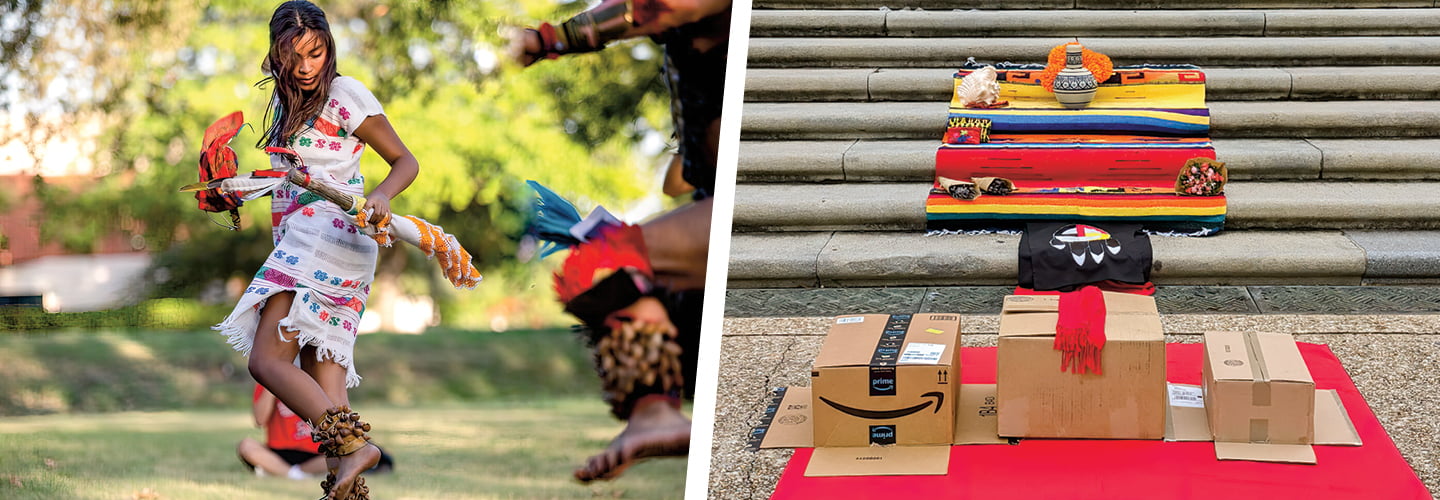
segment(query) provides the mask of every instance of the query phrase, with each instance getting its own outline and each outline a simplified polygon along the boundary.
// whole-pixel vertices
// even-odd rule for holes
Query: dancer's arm
[[[276,409],[276,397],[268,391],[262,389],[258,398],[253,402],[252,411],[255,421],[256,427],[263,427]]]
[[[384,115],[374,115],[365,119],[363,123],[355,129],[354,136],[372,147],[390,166],[390,172],[386,177],[366,198],[365,210],[370,212],[370,222],[377,223],[391,213],[390,200],[405,190],[417,177],[419,169],[418,162],[402,141]]]
[[[686,181],[683,177],[683,161],[680,154],[674,154],[668,164],[662,190],[665,195],[673,197],[689,194],[695,191],[695,188]]]
[[[605,0],[598,5],[556,26],[545,25],[537,29],[516,30],[511,36],[511,54],[518,62],[527,66],[544,57],[601,50],[611,41],[658,34],[723,12],[731,7],[731,0]]]

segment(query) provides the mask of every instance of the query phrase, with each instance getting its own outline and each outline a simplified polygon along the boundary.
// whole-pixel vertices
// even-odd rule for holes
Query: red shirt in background
[[[267,447],[274,449],[286,449],[303,451],[311,453],[318,453],[319,444],[311,440],[311,426],[276,398],[274,410],[264,425],[267,437]],[[258,402],[266,389],[257,384],[252,402]]]

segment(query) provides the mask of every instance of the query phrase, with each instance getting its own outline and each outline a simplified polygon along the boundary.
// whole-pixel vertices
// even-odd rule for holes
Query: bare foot
[[[328,498],[334,500],[350,499],[360,473],[369,469],[379,462],[381,454],[379,448],[372,444],[367,445],[351,454],[340,457],[338,469],[335,473],[336,481],[328,493]]]
[[[622,474],[625,469],[643,459],[652,457],[688,455],[691,423],[667,397],[648,397],[641,400],[633,411],[625,429],[614,439],[604,451],[589,458],[586,464],[574,471],[575,478],[583,482],[614,479]]]

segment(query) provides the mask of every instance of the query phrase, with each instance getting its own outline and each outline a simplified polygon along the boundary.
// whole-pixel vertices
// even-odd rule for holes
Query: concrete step
[[[1366,37],[1362,36],[1332,37],[1116,38],[1088,38],[1084,41],[1087,47],[1110,56],[1116,65],[1177,63],[1213,66],[1245,67],[1427,65],[1440,59],[1440,37],[1408,36]],[[1050,49],[1069,38],[1056,36],[1036,38],[753,38],[749,41],[748,58],[750,68],[844,67],[853,68],[894,67],[956,67],[971,58],[981,61],[1043,62]]]
[[[897,9],[913,8],[936,9],[982,9],[987,10],[1008,9],[1012,10],[1057,9],[1078,11],[1102,9],[1213,9],[1218,8],[1241,9],[1271,9],[1294,8],[1313,9],[1336,8],[1399,8],[1440,7],[1436,0],[1367,0],[1351,1],[1325,0],[1317,2],[1289,0],[1148,0],[1138,1],[1116,0],[990,0],[972,1],[950,0],[759,0],[753,4],[756,12],[766,9],[874,9],[882,8]]]
[[[1432,8],[1393,9],[1161,10],[1141,11],[1094,10],[1090,11],[1062,10],[872,10],[754,10],[751,21],[751,37],[793,37],[816,36],[873,37],[879,36],[928,37],[953,36],[958,33],[978,37],[1089,37],[1232,36],[1253,37],[1276,36],[1383,36],[1440,34],[1440,11]]]
[[[1232,180],[1440,180],[1440,139],[1220,139],[1214,141],[1217,158],[1226,162]],[[924,182],[933,178],[938,140],[770,141],[741,141],[737,178],[740,182],[915,181]]]
[[[1440,101],[1327,101],[1305,102],[1221,102],[1210,102],[1211,137],[1273,138],[1440,137]],[[937,139],[942,137],[949,102],[930,102],[856,103],[745,103],[742,117],[742,137],[746,139],[784,140],[795,139]]]
[[[1384,66],[1366,68],[1340,67],[1235,68],[1229,67],[1204,68],[1207,79],[1207,99],[1212,101],[1273,100],[1403,99],[1407,100],[1440,99],[1440,66]],[[745,99],[752,102],[767,101],[913,101],[948,102],[951,97],[955,68],[931,68],[777,69],[756,68],[746,71]]]
[[[1273,228],[1280,229],[1440,229],[1440,182],[1234,182],[1225,188],[1228,199],[1226,230]],[[733,224],[737,232],[772,231],[815,231],[819,230],[866,231],[908,230],[923,233],[925,225],[924,202],[931,185],[928,181],[907,183],[769,184],[748,184],[737,186]]]
[[[1002,234],[926,236],[919,232],[824,232],[736,235],[732,238],[728,287],[733,288],[841,286],[1004,285],[1014,285],[1019,236]],[[1228,231],[1216,236],[1200,238],[1151,237],[1154,255],[1152,279],[1158,284],[1250,285],[1350,285],[1392,283],[1432,283],[1440,278],[1440,231]]]

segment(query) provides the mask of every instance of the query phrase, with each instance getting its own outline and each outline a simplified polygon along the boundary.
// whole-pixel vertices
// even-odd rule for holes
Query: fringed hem
[[[1149,235],[1167,237],[1204,237],[1219,233],[1220,230],[1207,227],[1192,231],[1163,231],[1148,229],[1142,229],[1142,231]]]
[[[1023,234],[1021,230],[999,229],[954,230],[942,229],[928,230],[925,236],[962,235],[985,235],[994,234],[1017,235]]]
[[[254,300],[242,300],[227,319],[211,328],[227,338],[227,343],[238,352],[248,358],[252,350],[258,327],[260,311],[271,295],[289,290],[296,293],[288,314],[278,322],[278,328],[299,331],[293,341],[302,346],[314,346],[316,350],[316,361],[322,361],[329,359],[346,368],[346,389],[357,387],[362,378],[355,369],[353,362],[353,343],[345,345],[349,349],[337,349],[333,346],[327,345],[325,332],[332,328],[325,324],[307,320],[311,317],[303,312],[306,302],[301,296],[310,296],[311,301],[316,300],[315,293],[309,289],[285,289],[275,288],[273,293]]]

